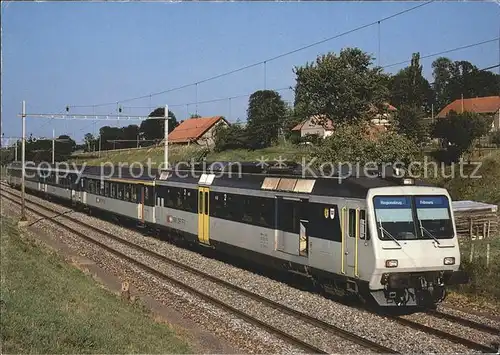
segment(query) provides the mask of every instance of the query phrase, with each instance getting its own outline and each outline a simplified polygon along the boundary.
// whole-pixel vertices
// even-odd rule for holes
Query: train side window
[[[159,196],[163,198],[164,198],[164,207],[174,208],[174,201],[173,188],[164,186],[162,186],[161,188],[160,186],[160,191]]]
[[[200,189],[198,197],[198,214],[201,214],[203,210],[203,193]]]
[[[281,230],[293,233],[299,233],[299,228],[300,224],[298,206],[299,202],[291,200],[279,199],[278,202],[278,228]]]
[[[109,182],[104,182],[104,195],[107,197],[109,197],[110,191],[109,191],[110,189]]]
[[[177,209],[182,209],[183,204],[182,193],[180,188],[175,188],[174,199],[174,208]]]
[[[274,205],[272,200],[267,198],[257,197],[256,199],[257,203],[257,207],[259,215],[259,225],[264,227],[273,228],[274,224]]]
[[[155,196],[151,196],[151,192],[149,187],[148,186],[144,186],[144,204],[149,206],[151,202],[151,200],[150,202],[151,197],[155,198],[153,197]]]
[[[139,186],[137,190],[137,199],[138,203],[144,204],[143,193],[143,192],[146,187],[147,186]]]
[[[360,234],[359,238],[361,239],[368,240],[370,239],[370,237],[368,229],[368,223],[365,210],[360,210],[360,216],[359,225]]]
[[[209,209],[209,196],[208,192],[205,192],[204,199],[205,208],[204,209],[204,214],[207,215],[208,215]]]
[[[118,195],[118,199],[123,200],[124,194],[124,184],[120,183],[117,183],[117,189]]]
[[[124,200],[126,201],[130,201],[131,191],[131,184],[124,184]]]
[[[186,211],[196,213],[196,195],[197,197],[195,190],[190,189],[186,189],[185,201],[185,205]]]
[[[232,220],[237,221],[241,221],[243,217],[244,212],[243,209],[243,203],[240,196],[235,194],[227,194],[227,202],[229,218]]]
[[[356,210],[354,209],[349,209],[348,218],[349,219],[348,224],[348,235],[351,237],[355,237],[356,229]]]
[[[222,217],[222,206],[223,208],[222,201],[222,195],[218,193],[212,192],[210,195],[210,204],[211,208],[210,212],[210,216],[217,217]]]
[[[241,219],[244,222],[251,224],[254,218],[253,213],[253,198],[250,196],[242,196],[241,199],[242,199],[243,207],[242,209],[243,215]]]
[[[141,187],[140,186],[132,185],[131,186],[131,202],[135,203],[139,203],[138,198],[137,190]]]

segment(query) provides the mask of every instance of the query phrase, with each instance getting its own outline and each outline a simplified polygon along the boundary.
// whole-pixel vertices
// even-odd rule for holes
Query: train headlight
[[[403,184],[406,185],[413,185],[414,183],[414,179],[410,178],[404,178],[403,180]]]
[[[393,268],[398,266],[398,260],[392,259],[388,260],[385,261],[385,266],[388,268]]]
[[[455,257],[445,257],[444,260],[444,265],[454,265],[455,263]]]

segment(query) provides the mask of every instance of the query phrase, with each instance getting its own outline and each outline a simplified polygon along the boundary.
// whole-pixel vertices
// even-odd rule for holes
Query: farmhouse
[[[202,146],[211,147],[215,146],[215,136],[214,136],[216,127],[220,125],[229,126],[229,123],[221,116],[212,116],[214,117],[191,118],[187,119],[177,126],[168,136],[169,143],[174,144],[197,144]]]
[[[492,132],[500,130],[500,96],[490,96],[486,97],[480,97],[464,99],[458,99],[449,104],[438,113],[437,118],[444,118],[452,110],[459,113],[467,111],[468,112],[473,112],[484,116],[493,118],[491,129]]]

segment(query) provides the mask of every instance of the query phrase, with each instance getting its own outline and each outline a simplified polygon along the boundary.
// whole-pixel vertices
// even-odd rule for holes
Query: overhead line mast
[[[26,117],[39,118],[44,118],[70,120],[99,120],[103,121],[112,120],[137,120],[154,119],[165,120],[164,141],[164,163],[167,169],[168,167],[168,105],[165,105],[165,112],[164,117],[134,116],[130,115],[112,114],[101,115],[97,114],[79,114],[43,113],[26,113],[26,103],[23,99],[22,104],[22,111],[19,115],[22,119],[22,157],[21,161],[22,167],[22,181],[21,194],[22,200],[20,224],[25,224],[27,220],[25,210],[25,169],[26,165],[25,158],[26,132]],[[69,111],[69,106],[65,108],[68,113]],[[53,137],[53,143],[55,140]]]

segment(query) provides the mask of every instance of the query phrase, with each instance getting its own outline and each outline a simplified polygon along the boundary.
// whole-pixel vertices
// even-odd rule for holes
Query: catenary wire
[[[136,97],[104,103],[89,105],[73,105],[70,107],[78,108],[95,106],[97,107],[113,105],[147,98],[179,90],[196,85],[197,85],[239,72],[259,65],[273,61],[324,43],[375,25],[393,18],[415,10],[434,2],[435,0],[431,0],[424,3],[398,12],[367,24],[363,25],[357,27],[318,41],[278,55],[229,71],[192,83],[186,84],[165,90]]]

